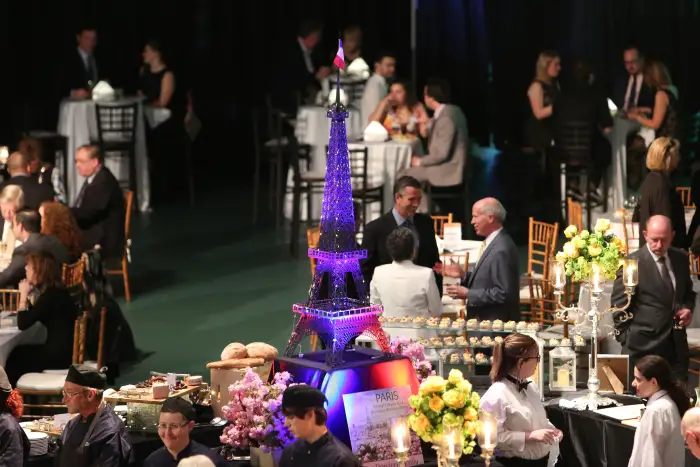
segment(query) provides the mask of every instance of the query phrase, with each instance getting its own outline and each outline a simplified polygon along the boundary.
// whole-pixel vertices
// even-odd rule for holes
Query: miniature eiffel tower
[[[381,305],[370,305],[367,287],[360,268],[359,260],[367,257],[367,250],[357,250],[355,238],[355,226],[346,129],[347,109],[339,102],[340,88],[338,83],[336,94],[336,103],[328,110],[327,115],[331,120],[331,124],[320,227],[320,240],[318,249],[309,248],[308,257],[317,259],[317,265],[307,303],[293,305],[293,312],[299,314],[299,318],[283,355],[291,356],[301,341],[315,331],[326,347],[326,364],[332,367],[342,364],[342,353],[348,343],[362,333],[373,338],[384,352],[390,352],[389,341],[378,320],[378,316],[383,310]]]

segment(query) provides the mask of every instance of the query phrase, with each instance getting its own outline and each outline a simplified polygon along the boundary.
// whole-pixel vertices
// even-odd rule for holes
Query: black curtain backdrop
[[[0,2],[0,54],[4,68],[0,82],[0,144],[13,145],[23,130],[56,127],[59,97],[54,92],[55,80],[64,56],[75,46],[74,29],[85,20],[98,27],[100,72],[116,86],[134,93],[137,89],[142,46],[150,38],[157,38],[165,45],[179,84],[191,90],[204,125],[196,150],[219,160],[251,167],[250,107],[261,101],[272,77],[283,76],[285,70],[275,69],[277,46],[284,38],[293,42],[296,29],[305,18],[315,18],[326,24],[323,45],[330,60],[335,51],[338,32],[348,25],[360,25],[364,32],[364,55],[370,64],[380,48],[396,51],[399,76],[410,78],[410,16],[413,1],[417,7],[417,86],[419,97],[426,77],[443,76],[452,83],[454,102],[464,107],[474,140],[487,145],[492,131],[498,143],[518,144],[526,106],[525,92],[533,75],[537,53],[550,47],[562,53],[564,70],[572,58],[585,57],[593,63],[600,84],[609,88],[616,75],[623,72],[621,53],[626,44],[637,43],[648,56],[661,59],[669,66],[686,111],[699,110],[700,93],[695,86],[700,69],[697,62],[700,34],[700,5],[698,0],[526,0],[347,0],[339,2],[324,0],[259,0],[252,2],[209,0],[182,2],[159,0],[25,0]]]

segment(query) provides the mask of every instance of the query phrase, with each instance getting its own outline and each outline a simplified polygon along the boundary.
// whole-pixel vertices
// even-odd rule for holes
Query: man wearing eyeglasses
[[[58,452],[56,456],[58,467],[124,467],[130,464],[132,449],[126,439],[124,424],[114,413],[109,405],[101,406],[103,394],[106,384],[106,375],[86,365],[72,365],[69,369],[63,388],[63,402],[71,414],[79,414],[68,423],[61,434]]]
[[[681,426],[682,435],[688,448],[696,458],[700,459],[700,408],[694,407],[685,412],[682,419]]]
[[[194,427],[195,415],[195,410],[190,402],[180,398],[170,398],[165,401],[161,410],[158,427],[158,434],[165,445],[151,454],[144,462],[144,467],[162,467],[177,466],[182,459],[197,455],[203,455],[210,459],[216,467],[225,467],[229,465],[219,454],[207,447],[190,439],[190,434]]]

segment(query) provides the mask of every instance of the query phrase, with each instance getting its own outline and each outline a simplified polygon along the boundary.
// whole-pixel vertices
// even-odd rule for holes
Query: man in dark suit
[[[37,211],[25,209],[18,212],[13,220],[13,230],[15,237],[23,243],[15,249],[9,266],[0,273],[0,288],[16,288],[21,280],[25,278],[26,255],[30,253],[45,252],[50,253],[60,265],[68,263],[69,255],[65,246],[55,237],[41,234],[41,218]]]
[[[40,206],[44,201],[54,201],[54,191],[50,184],[40,184],[37,178],[30,176],[30,164],[31,162],[27,156],[18,152],[14,152],[9,156],[7,164],[7,170],[11,177],[5,181],[0,186],[0,193],[7,185],[17,185],[22,188],[24,196],[24,206],[29,209],[38,210]]]
[[[408,227],[414,232],[418,245],[418,250],[414,260],[415,265],[433,268],[441,264],[435,236],[434,225],[430,216],[417,213],[422,197],[422,190],[420,182],[411,176],[402,176],[396,182],[394,186],[395,205],[391,211],[376,219],[365,226],[363,237],[362,249],[367,249],[368,257],[360,263],[366,285],[371,282],[375,267],[386,264],[390,264],[392,260],[387,248],[386,242],[390,233],[400,226]],[[437,287],[442,291],[442,278],[441,274],[436,274]]]
[[[446,287],[446,294],[453,298],[467,299],[467,317],[482,320],[499,320],[506,321],[519,319],[519,269],[517,248],[509,234],[502,228],[507,213],[501,203],[494,198],[484,198],[473,205],[472,214],[472,224],[477,235],[485,237],[480,250],[480,256],[473,270],[465,273],[455,266],[445,268],[448,275],[462,277],[461,285],[454,285]]]
[[[630,373],[639,359],[648,355],[657,355],[666,359],[673,368],[675,376],[682,381],[687,381],[688,361],[688,345],[685,327],[691,323],[695,299],[687,255],[684,251],[670,246],[674,235],[669,218],[658,215],[650,217],[643,233],[647,241],[646,245],[629,256],[638,259],[638,285],[627,310],[633,314],[633,318],[625,322],[615,319],[616,328],[621,332],[616,338],[623,345],[623,351],[630,356]],[[620,269],[614,284],[611,300],[612,306],[623,306],[627,300],[622,274]]]
[[[322,27],[320,23],[313,21],[307,21],[301,25],[297,37],[293,40],[280,45],[281,72],[273,77],[276,81],[270,85],[273,90],[273,105],[277,108],[292,116],[296,116],[299,100],[303,103],[314,98],[317,91],[321,89],[319,82],[330,75],[330,68],[326,66],[318,66],[318,50],[322,35]]]
[[[604,172],[611,160],[611,146],[604,134],[608,134],[612,131],[613,122],[605,96],[593,86],[593,75],[588,64],[584,61],[576,61],[573,66],[570,74],[564,82],[563,88],[553,107],[553,115],[555,146],[559,156],[570,166],[589,165],[589,183],[592,201],[602,203],[602,193],[597,190]],[[590,131],[591,137],[590,144],[592,150],[590,154],[582,154],[570,153],[564,150],[567,146],[567,136],[572,124],[586,124]],[[579,181],[573,178],[568,181],[567,196],[583,201],[584,197],[579,188]]]
[[[69,95],[74,98],[82,99],[90,97],[91,89],[98,82],[99,76],[99,70],[94,55],[94,50],[97,44],[97,34],[96,30],[93,26],[85,25],[76,30],[77,48],[67,56],[62,67],[63,78],[60,83],[64,87],[61,91],[62,96]]]
[[[85,250],[94,249],[96,245],[100,245],[103,258],[108,260],[122,257],[125,246],[125,208],[122,190],[118,182],[109,169],[103,166],[104,158],[98,147],[91,145],[86,145],[79,148],[76,153],[76,165],[78,173],[86,179],[71,209],[76,220],[83,232]]]

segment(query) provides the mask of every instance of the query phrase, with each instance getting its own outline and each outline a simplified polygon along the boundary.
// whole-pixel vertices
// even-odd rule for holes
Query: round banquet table
[[[96,108],[94,100],[86,100],[64,99],[60,104],[58,128],[58,133],[67,138],[67,156],[73,158],[78,147],[87,144],[98,139]],[[135,161],[136,183],[138,194],[137,206],[142,213],[150,208],[150,187],[143,105],[143,97],[128,97],[112,101],[101,101],[99,105],[120,105],[138,103],[136,130],[136,152],[134,156]],[[67,165],[69,174],[63,174],[66,179],[68,188],[67,196],[70,205],[75,200],[85,180],[78,174],[74,163],[70,160]],[[128,180],[129,176],[128,158],[114,158],[106,157],[105,164],[119,180]],[[62,167],[62,163],[57,162],[57,167]]]

